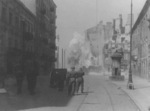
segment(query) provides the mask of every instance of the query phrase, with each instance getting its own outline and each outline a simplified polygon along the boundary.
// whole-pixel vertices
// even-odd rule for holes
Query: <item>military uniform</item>
[[[73,69],[70,73],[69,71],[67,78],[68,78],[68,95],[74,94],[75,93],[76,83],[76,73]]]
[[[84,72],[83,71],[79,71],[77,74],[76,83],[76,88],[78,94],[78,92],[80,87],[81,87],[81,91],[83,94],[84,88],[84,80],[83,75],[84,77]]]

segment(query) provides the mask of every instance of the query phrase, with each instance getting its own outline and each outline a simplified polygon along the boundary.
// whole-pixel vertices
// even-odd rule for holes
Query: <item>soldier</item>
[[[59,69],[58,76],[58,91],[63,91],[64,87],[64,82],[66,78],[66,76],[67,70],[65,69]]]
[[[80,86],[81,88],[81,93],[83,93],[84,87],[84,77],[83,79],[84,73],[82,68],[80,68],[79,72],[77,74],[76,83],[76,87],[77,93],[78,93]]]
[[[68,95],[69,95],[73,94],[74,96],[76,84],[76,76],[75,67],[72,67],[70,72],[67,74],[68,84]]]
[[[24,76],[22,70],[21,64],[17,63],[14,67],[14,71],[16,79],[17,87],[17,94],[21,94],[22,92],[22,88]]]
[[[54,67],[52,65],[51,69],[50,78],[50,86],[51,88],[55,88],[56,87],[55,82],[56,82],[55,79],[55,73],[56,71]]]

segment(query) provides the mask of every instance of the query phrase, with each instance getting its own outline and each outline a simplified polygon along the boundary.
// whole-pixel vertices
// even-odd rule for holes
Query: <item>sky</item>
[[[123,19],[123,23],[125,24],[127,20],[127,15],[130,14],[131,4],[131,0],[54,0],[54,1],[57,6],[56,12],[57,16],[56,23],[57,28],[56,32],[58,36],[59,34],[60,39],[59,42],[59,46],[64,49],[67,49],[68,46],[70,41],[73,37],[73,35],[76,31],[77,32],[81,34],[84,34],[84,31],[89,28],[94,26],[100,22],[100,21],[107,22],[112,22],[113,18],[118,18],[119,14],[122,14]],[[142,9],[146,1],[147,0],[133,0],[133,8],[134,18],[135,20],[138,16],[138,15]]]

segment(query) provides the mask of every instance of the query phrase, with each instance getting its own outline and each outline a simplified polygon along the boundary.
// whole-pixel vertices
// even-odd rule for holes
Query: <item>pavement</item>
[[[133,75],[132,77],[133,79],[134,90],[132,90],[128,89],[127,85],[128,81],[128,73],[123,72],[123,73],[121,74],[125,76],[125,80],[123,81],[119,81],[111,80],[111,82],[118,86],[118,88],[122,89],[125,93],[129,95],[130,97],[138,107],[139,107],[140,111],[150,111],[149,109],[150,107],[150,83],[149,81],[138,76]],[[112,73],[105,72],[104,75],[106,79],[109,79],[109,77],[111,74]]]
[[[17,111],[15,110],[22,111],[81,111],[79,110],[82,106],[80,105],[83,104],[84,101],[86,101],[85,99],[93,96],[88,96],[94,94],[89,91],[88,92],[89,87],[89,83],[85,86],[85,90],[87,93],[87,94],[75,96],[68,97],[67,94],[66,89],[62,92],[58,92],[57,89],[53,89],[49,88],[49,78],[41,77],[40,78],[38,84],[37,90],[37,94],[34,96],[29,95],[28,92],[27,90],[26,92],[27,87],[23,88],[24,92],[22,95],[18,96],[19,95],[14,95],[14,93],[7,94],[0,94],[0,111]],[[148,80],[140,78],[141,77],[135,76],[133,74],[133,78],[134,90],[129,90],[127,87],[128,77],[128,73],[123,73],[124,77],[125,75],[125,80],[123,81],[118,81],[110,80],[109,77],[112,74],[110,73],[107,72],[103,73],[90,73],[93,75],[103,75],[105,78],[105,80],[108,80],[118,87],[118,89],[120,89],[126,93],[134,102],[139,108],[139,111],[149,111],[150,103],[150,83]],[[3,93],[4,90],[2,90],[2,93]],[[89,79],[87,78],[85,77],[85,79]]]
[[[50,88],[49,85],[49,76],[39,76],[37,80],[36,94],[34,95],[30,95],[27,89],[27,84],[25,80],[24,83],[23,88],[23,92],[21,95],[17,95],[16,92],[16,87],[14,86],[9,86],[11,87],[6,89],[7,93],[6,93],[4,89],[0,89],[0,111],[77,111],[81,104],[88,94],[88,85],[85,84],[85,92],[84,94],[80,94],[76,96],[68,96],[67,91],[67,87],[65,87],[63,91],[58,91],[58,89],[56,88]],[[86,81],[86,76],[85,79]]]
[[[139,111],[139,108],[134,104],[133,100],[131,100],[129,96],[120,89],[117,88],[119,87],[114,84],[112,84],[111,80],[106,80],[106,78],[100,73],[96,75],[96,73],[92,73],[88,76],[89,78],[89,83],[90,87],[89,88],[89,92],[88,94],[78,111]]]

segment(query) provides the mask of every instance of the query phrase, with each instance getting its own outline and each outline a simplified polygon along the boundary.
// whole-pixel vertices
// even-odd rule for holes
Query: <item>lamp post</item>
[[[130,30],[130,64],[129,71],[128,84],[127,85],[128,89],[129,89],[133,90],[134,88],[132,77],[132,65],[131,67],[132,60],[131,62],[132,58],[132,0],[131,1],[131,17]]]
[[[62,47],[62,69],[63,67],[64,61],[63,63],[64,56],[63,58],[64,54],[64,49]]]
[[[59,68],[59,34],[57,37],[57,68]]]

